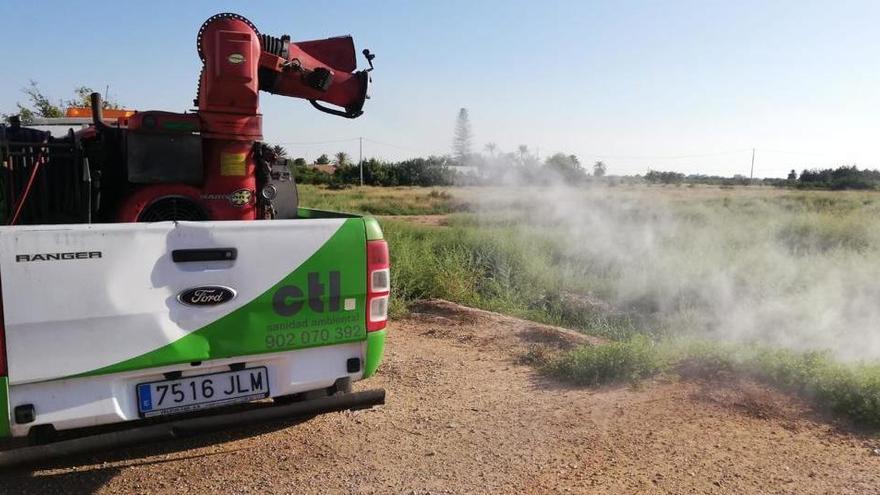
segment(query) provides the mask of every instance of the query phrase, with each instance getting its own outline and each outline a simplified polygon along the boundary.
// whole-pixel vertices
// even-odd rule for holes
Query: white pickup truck
[[[261,91],[306,100],[323,113],[354,119],[362,114],[375,55],[363,49],[369,68],[358,70],[353,39],[348,36],[302,41],[261,33],[251,21],[235,13],[220,13],[208,18],[198,31],[195,47],[202,64],[192,110],[183,113],[107,108],[99,93],[89,95],[90,108],[68,107],[66,119],[40,119],[32,124],[65,129],[61,133],[24,125],[27,115],[12,116],[0,128],[0,225],[0,396],[0,438],[27,437],[40,446],[0,451],[0,467],[55,456],[241,422],[364,407],[384,402],[384,390],[351,392],[351,382],[373,375],[383,355],[390,285],[388,248],[376,219],[300,208],[292,171],[274,147],[262,142]],[[207,414],[204,410],[269,398],[286,405],[243,407]],[[101,427],[100,433],[77,437],[72,430],[143,420],[132,428]]]
[[[0,327],[0,437],[37,435],[46,440],[59,431],[189,412],[264,398],[296,398],[309,391],[347,391],[352,381],[372,376],[382,359],[389,295],[388,249],[376,220],[369,218],[300,208],[298,218],[290,220],[130,223],[0,227],[0,276],[2,296]]]

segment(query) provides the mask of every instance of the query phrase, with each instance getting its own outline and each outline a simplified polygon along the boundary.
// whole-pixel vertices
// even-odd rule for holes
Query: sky
[[[4,1],[0,6],[4,52],[0,73],[0,112],[10,112],[24,97],[20,90],[32,79],[53,99],[70,98],[73,87],[85,85],[104,90],[127,107],[142,110],[190,110],[200,66],[194,41],[201,22],[217,12],[230,11],[246,16],[264,33],[304,40],[351,34],[359,50],[369,47],[376,55],[371,92],[363,116],[353,121],[318,113],[307,102],[264,93],[260,97],[265,141],[284,144],[294,156],[315,157],[342,151],[358,157],[358,137],[363,137],[364,156],[395,160],[415,156],[450,153],[456,116],[461,107],[469,110],[476,152],[491,141],[507,152],[523,143],[543,158],[558,151],[577,155],[586,165],[603,159],[610,174],[637,174],[651,169],[723,175],[749,174],[753,147],[756,151],[755,177],[780,177],[795,169],[856,164],[861,167],[880,168],[878,139],[880,94],[880,2],[872,1],[526,1],[516,0],[231,2],[227,1],[74,2],[46,0],[38,3]]]

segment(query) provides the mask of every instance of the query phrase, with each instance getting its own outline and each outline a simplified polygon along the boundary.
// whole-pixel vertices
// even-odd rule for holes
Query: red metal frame
[[[262,49],[259,34],[249,21],[234,14],[220,14],[209,19],[200,29],[198,46],[204,65],[200,79],[198,106],[199,127],[203,142],[204,184],[200,193],[199,203],[204,205],[214,220],[251,220],[259,217],[255,202],[246,205],[234,204],[225,198],[244,189],[256,198],[256,167],[252,150],[254,142],[262,139],[262,122],[259,110],[259,93],[261,89],[274,94],[325,102],[345,108],[360,110],[366,93],[367,77],[362,73],[353,73],[356,67],[354,46],[350,36],[294,43],[282,37],[288,49],[287,57],[282,57]],[[147,205],[142,199],[150,194],[169,195],[168,187],[152,186],[140,189],[136,196],[125,202],[119,215],[119,221],[133,221]],[[329,71],[330,83],[326,90],[315,89],[307,77],[316,71]],[[137,127],[139,123],[136,115],[129,120]],[[273,81],[260,81],[260,73]]]

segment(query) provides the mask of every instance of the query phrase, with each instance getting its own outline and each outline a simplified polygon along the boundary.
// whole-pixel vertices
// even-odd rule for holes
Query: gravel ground
[[[736,377],[653,382],[636,389],[622,387],[594,390],[571,388],[544,378],[522,362],[525,352],[539,348],[550,353],[588,340],[578,334],[437,301],[424,303],[412,317],[393,323],[385,361],[377,377],[358,385],[388,389],[387,405],[372,410],[324,415],[305,422],[243,426],[230,431],[112,452],[0,476],[0,493],[145,493],[381,493],[404,494],[489,493],[816,493],[855,494],[880,493],[880,439],[845,429],[798,400]]]

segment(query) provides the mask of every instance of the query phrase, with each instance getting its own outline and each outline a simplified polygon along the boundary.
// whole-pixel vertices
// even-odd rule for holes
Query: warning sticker
[[[220,172],[222,176],[244,176],[246,173],[246,153],[220,153]]]

